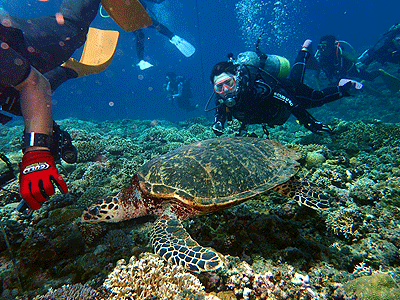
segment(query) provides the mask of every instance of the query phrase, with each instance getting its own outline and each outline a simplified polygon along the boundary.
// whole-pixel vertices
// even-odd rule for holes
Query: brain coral
[[[193,275],[187,272],[180,266],[173,266],[166,263],[157,255],[149,253],[143,253],[138,261],[133,255],[128,264],[122,259],[117,262],[117,266],[104,282],[103,286],[112,291],[112,296],[108,299],[118,299],[122,300],[139,299],[172,299],[176,296],[184,291],[189,291],[194,294],[203,294],[204,288],[198,279]]]

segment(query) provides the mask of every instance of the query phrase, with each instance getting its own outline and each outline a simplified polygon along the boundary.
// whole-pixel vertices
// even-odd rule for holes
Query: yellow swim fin
[[[383,69],[379,69],[380,73],[381,71],[383,81],[384,81],[388,89],[393,93],[397,93],[400,89],[400,79],[390,74],[384,70]]]
[[[86,76],[92,74],[96,74],[106,69],[110,64],[113,58],[117,44],[119,35],[119,31],[102,30],[90,27],[87,36],[82,55],[79,62],[72,57],[61,66],[72,69],[78,73],[78,77]]]
[[[134,31],[152,25],[152,20],[141,3],[137,0],[101,0],[101,4],[106,11],[117,24],[124,30],[128,32]]]

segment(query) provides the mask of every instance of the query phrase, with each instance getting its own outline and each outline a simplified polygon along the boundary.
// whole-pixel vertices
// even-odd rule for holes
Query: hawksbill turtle
[[[151,160],[144,164],[134,176],[130,186],[91,205],[83,212],[82,221],[91,222],[117,222],[147,215],[159,215],[152,228],[150,240],[154,251],[170,263],[184,266],[187,270],[197,273],[218,270],[223,264],[221,257],[215,250],[203,247],[193,240],[179,221],[190,217],[228,208],[239,204],[270,189],[294,199],[301,205],[305,205],[314,209],[322,209],[330,207],[324,192],[295,175],[299,168],[300,154],[276,141],[247,137],[226,137],[206,140],[184,146]]]

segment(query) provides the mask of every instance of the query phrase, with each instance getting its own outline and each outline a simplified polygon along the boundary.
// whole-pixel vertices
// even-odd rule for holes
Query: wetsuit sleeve
[[[296,98],[290,97],[284,89],[282,89],[273,92],[273,97],[276,100],[281,102],[297,119],[299,123],[309,130],[315,133],[329,132],[330,133],[332,132],[330,128],[322,123],[317,121],[306,109],[296,96]],[[316,91],[320,93],[312,95],[314,90],[303,84],[299,82],[295,81],[299,84],[294,88],[294,91],[298,91],[296,87],[302,86],[300,87],[308,88],[310,93],[308,100],[310,103],[314,102],[310,99],[314,96],[317,98],[321,97],[324,98],[324,94],[323,91]],[[337,92],[339,88],[335,88]],[[314,101],[317,103],[319,101]]]
[[[0,85],[3,87],[13,87],[18,85],[24,81],[28,76],[30,72],[31,67],[27,59],[19,54],[14,50],[6,43],[0,40]]]
[[[373,59],[374,61],[373,54],[373,49],[369,49],[363,53],[361,57],[359,57],[359,62],[367,66],[372,63]]]
[[[294,86],[296,101],[298,104],[307,109],[321,106],[325,104],[339,99],[344,96],[348,96],[347,88],[341,87],[329,87],[322,90],[316,90],[311,88],[304,84],[294,81],[296,82],[291,82]]]
[[[325,132],[332,133],[332,131],[330,127],[318,121],[307,111],[303,108],[298,105],[295,105],[297,106],[292,107],[290,111],[296,118],[300,124],[301,124],[307,129],[313,132],[314,133],[321,134],[319,133]]]
[[[180,82],[178,85],[178,91],[176,95],[173,96],[177,97],[182,96],[183,94],[183,82]]]
[[[220,105],[219,101],[217,100],[216,99],[216,104],[219,105],[216,110],[214,117],[214,122],[221,122],[222,126],[223,128],[226,120],[226,118],[227,118],[225,105]]]

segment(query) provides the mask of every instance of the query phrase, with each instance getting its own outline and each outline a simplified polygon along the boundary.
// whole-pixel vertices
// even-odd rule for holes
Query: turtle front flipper
[[[314,184],[304,179],[297,176],[294,176],[286,182],[277,186],[273,190],[276,192],[293,199],[297,201],[299,205],[304,205],[316,210],[325,209],[331,207],[328,200],[329,198],[324,191]]]
[[[182,266],[189,271],[197,273],[214,271],[222,267],[223,263],[218,253],[210,249],[204,248],[191,238],[179,220],[160,217],[155,223],[151,231],[151,241],[154,251],[169,263]]]

